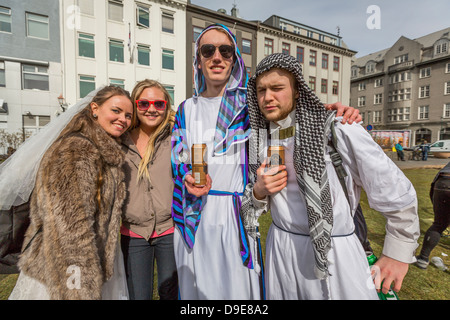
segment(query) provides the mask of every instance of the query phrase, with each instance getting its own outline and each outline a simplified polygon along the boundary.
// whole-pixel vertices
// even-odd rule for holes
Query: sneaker
[[[429,262],[420,258],[417,258],[417,260],[415,264],[416,264],[416,266],[422,269],[427,269],[427,267],[429,263]]]

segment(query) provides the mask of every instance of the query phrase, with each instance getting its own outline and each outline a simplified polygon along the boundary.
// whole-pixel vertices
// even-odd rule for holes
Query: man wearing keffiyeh
[[[250,132],[248,112],[246,100],[248,75],[234,36],[228,28],[218,23],[204,29],[195,43],[194,74],[195,92],[193,97],[183,102],[177,112],[172,135],[172,166],[174,178],[174,190],[172,214],[176,227],[174,237],[175,257],[178,271],[180,299],[264,299],[263,274],[258,240],[247,236],[241,216],[241,200],[247,181],[247,144]],[[208,181],[204,187],[193,186],[194,179],[191,174],[191,145],[200,143],[207,144]],[[347,117],[353,117],[353,107],[346,111]]]
[[[267,299],[378,299],[376,291],[383,281],[382,290],[385,294],[393,281],[395,291],[399,290],[410,263],[415,262],[414,253],[420,233],[415,190],[410,182],[359,124],[343,125],[337,122],[334,113],[327,110],[306,84],[302,74],[301,66],[295,58],[282,54],[274,54],[262,59],[248,85],[248,104],[251,132],[249,147],[249,183],[246,188],[242,202],[242,213],[244,224],[251,238],[258,238],[256,226],[258,217],[270,208],[273,221],[266,240],[265,282]],[[387,219],[385,243],[382,254],[375,269],[380,272],[372,279],[365,253],[354,231],[353,215],[359,202],[361,187],[365,189],[371,207],[384,215]],[[335,130],[343,166],[346,172],[345,185],[349,195],[347,199],[330,157],[330,142],[331,130]],[[265,160],[268,145],[284,146],[285,164],[269,169]]]

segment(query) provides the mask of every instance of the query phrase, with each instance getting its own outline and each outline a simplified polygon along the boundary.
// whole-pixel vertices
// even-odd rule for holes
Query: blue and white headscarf
[[[235,48],[235,59],[229,80],[224,91],[219,110],[216,126],[214,141],[214,156],[225,155],[232,145],[245,142],[249,139],[250,129],[248,110],[246,103],[246,99],[248,76],[244,63],[236,43],[235,37],[225,25],[216,24],[205,28],[196,41],[195,49],[197,53],[200,40],[204,33],[212,29],[220,29],[227,32]],[[188,247],[193,248],[195,241],[195,237],[201,218],[203,204],[202,197],[197,198],[187,192],[184,183],[184,178],[191,170],[191,165],[185,155],[190,153],[186,136],[186,126],[183,101],[179,107],[176,115],[172,135],[172,152],[171,156],[174,181],[174,188],[172,208],[172,216],[176,226],[180,231]],[[241,255],[246,266],[253,268],[251,255],[246,244],[246,235],[240,217],[240,200],[237,194],[233,197],[236,201],[235,206],[236,217],[240,227],[241,247]],[[202,70],[198,68],[199,60],[196,54],[194,62],[195,93],[192,99],[196,100],[200,94],[206,90],[206,82]],[[243,167],[244,179],[244,187],[247,183],[247,165]]]
[[[221,24],[214,24],[204,29],[198,38],[195,44],[195,52],[198,52],[200,40],[204,33],[212,29],[220,29],[226,31],[233,43],[235,50],[235,62],[228,82],[223,95],[219,111],[219,115],[217,120],[214,141],[214,156],[224,155],[230,148],[233,144],[241,143],[249,139],[249,121],[246,103],[248,76],[241,54],[237,45],[235,35],[225,26]],[[200,62],[198,53],[194,58],[194,81],[195,87],[194,100],[207,89],[205,78],[201,69],[198,68]]]

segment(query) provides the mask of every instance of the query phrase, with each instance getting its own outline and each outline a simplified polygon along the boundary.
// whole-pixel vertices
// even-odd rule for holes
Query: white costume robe
[[[239,299],[243,300],[260,299],[260,280],[257,272],[244,266],[239,251],[239,232],[233,208],[232,196],[221,196],[209,195],[203,198],[203,205],[200,222],[195,237],[195,243],[192,249],[187,246],[177,227],[174,236],[175,257],[177,265],[180,295],[181,299],[213,299],[222,300]],[[242,144],[231,150],[224,156],[212,157],[214,135],[220,105],[221,97],[211,98],[198,97],[196,104],[193,98],[187,100],[184,107],[186,120],[187,144],[190,150],[192,143],[207,143],[208,153],[208,172],[212,180],[212,190],[243,193],[244,185],[241,163],[241,149],[246,144]],[[253,239],[249,238],[249,247],[253,249]]]
[[[387,231],[383,254],[406,263],[414,262],[414,251],[417,246],[417,239],[420,234],[415,190],[410,182],[367,133],[363,132],[364,128],[358,124],[346,125],[335,123],[340,153],[343,159],[343,165],[348,175],[346,183],[353,212],[350,208],[329,155],[325,155],[326,166],[329,179],[333,205],[333,224],[331,248],[328,257],[330,275],[327,280],[318,280],[314,274],[314,255],[310,237],[304,196],[299,189],[293,164],[294,137],[279,141],[285,148],[288,183],[286,188],[269,198],[271,213],[273,221],[266,240],[266,267],[265,278],[267,299],[378,299],[364,250],[354,231],[353,213],[359,202],[361,186],[365,189],[371,207],[383,213],[387,220]],[[292,125],[293,112],[288,118],[278,123],[282,128]],[[254,197],[253,201],[260,214],[267,204],[263,201],[257,201]],[[277,130],[275,124],[271,122],[271,132]]]

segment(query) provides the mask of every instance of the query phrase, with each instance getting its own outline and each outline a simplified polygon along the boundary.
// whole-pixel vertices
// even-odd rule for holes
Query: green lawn
[[[413,265],[410,266],[408,274],[404,280],[402,289],[399,294],[400,299],[405,300],[448,300],[450,291],[450,279],[448,271],[444,272],[439,270],[430,264],[427,270],[422,270]],[[417,252],[420,250],[424,234],[433,221],[433,214],[432,205],[429,196],[430,185],[438,170],[436,169],[409,169],[404,171],[405,174],[413,183],[418,195],[419,210],[421,233],[419,240],[420,245]],[[384,239],[385,231],[385,220],[382,215],[368,207],[367,198],[363,192],[361,203],[367,221],[369,232],[369,239],[376,255],[380,255]],[[446,265],[450,264],[450,237],[443,237],[438,245],[433,251],[431,256],[437,256],[441,257]],[[17,275],[0,275],[0,299],[7,299],[17,279]],[[260,220],[260,231],[262,235],[262,245],[264,252],[265,238],[272,219],[269,214],[264,216]],[[443,257],[442,253],[448,255]]]

